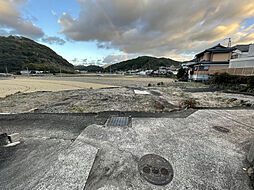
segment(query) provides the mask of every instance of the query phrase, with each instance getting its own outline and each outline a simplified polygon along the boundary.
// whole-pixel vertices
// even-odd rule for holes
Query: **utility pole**
[[[228,40],[228,47],[229,49],[232,45],[232,42],[231,38],[225,38],[224,41],[227,40]]]
[[[231,38],[229,38],[228,48],[229,47],[231,47],[232,43]]]
[[[8,70],[7,65],[5,66],[6,74],[8,74]]]
[[[62,70],[60,65],[60,76],[62,79]]]
[[[29,71],[27,66],[27,74],[29,78]]]

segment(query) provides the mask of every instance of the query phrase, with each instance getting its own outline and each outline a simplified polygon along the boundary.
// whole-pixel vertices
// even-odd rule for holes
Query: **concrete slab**
[[[163,189],[250,189],[248,177],[243,169],[251,138],[254,132],[253,123],[254,125],[253,110],[205,110],[197,112],[185,119],[171,118],[149,119],[139,118],[133,119],[132,128],[121,129],[119,128],[113,128],[107,129],[102,126],[88,126],[86,136],[84,139],[87,143],[95,145],[100,148],[92,170],[88,179],[85,189],[91,190],[100,189],[142,189],[146,190]],[[162,187],[152,185],[142,179],[139,175],[137,164],[140,158],[145,155],[151,153],[161,155],[171,163],[175,172],[175,176],[173,180],[169,185]],[[230,133],[223,133],[219,132],[213,128],[214,125],[225,126],[230,129]]]
[[[87,115],[77,114],[22,114],[18,115],[0,115],[0,127],[8,134],[19,133],[21,138],[21,143],[14,147],[0,148],[0,189],[23,190],[30,190],[35,188],[38,184],[52,168],[52,164],[60,161],[61,160],[66,163],[61,155],[68,149],[85,128],[93,123],[104,124],[107,118],[101,118]]]
[[[150,95],[151,93],[147,91],[135,90],[134,89],[134,93],[138,95]]]
[[[125,128],[117,127],[106,127],[99,122],[95,125],[90,125],[84,130],[85,126],[99,118],[95,117],[86,120],[87,116],[55,115],[8,116],[7,118],[0,117],[0,126],[5,131],[12,133],[16,132],[20,133],[22,139],[20,145],[8,149],[0,150],[0,189],[57,189],[61,187],[65,189],[74,189],[99,190],[125,189],[134,190],[139,189],[143,190],[180,189],[245,189],[250,189],[248,184],[249,180],[247,175],[243,169],[254,131],[254,110],[200,110],[185,118],[178,114],[171,118],[132,118],[132,127]],[[170,162],[174,170],[174,179],[169,185],[160,187],[151,184],[140,177],[138,169],[138,160],[146,154],[156,154],[162,156]],[[231,132],[223,133],[215,130],[214,126],[226,127]],[[34,133],[34,136],[28,136]],[[99,150],[96,156],[97,148]]]
[[[37,185],[40,180],[50,168],[50,164],[55,162],[58,158],[58,156],[62,151],[70,146],[72,140],[54,139],[48,139],[48,140],[41,138],[26,138],[22,137],[22,143],[14,147],[4,148],[0,149],[0,185],[0,189],[15,190],[29,190],[33,189]]]
[[[48,172],[40,180],[39,184],[34,187],[34,189],[47,190],[59,190],[68,189],[83,190],[87,179],[91,169],[93,165],[94,160],[98,151],[98,149],[85,143],[83,140],[83,134],[85,133],[85,129],[70,147],[66,150],[60,153],[57,160],[53,163],[51,163],[51,166]]]

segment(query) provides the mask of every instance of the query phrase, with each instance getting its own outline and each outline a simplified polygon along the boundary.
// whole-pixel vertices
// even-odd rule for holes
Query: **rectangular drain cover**
[[[108,122],[107,120],[106,126],[113,127],[128,127],[129,123],[129,119],[131,118],[127,117],[110,117],[112,118],[108,119]]]

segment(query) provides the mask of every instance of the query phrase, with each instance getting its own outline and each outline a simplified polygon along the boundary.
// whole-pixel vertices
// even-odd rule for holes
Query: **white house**
[[[240,50],[236,49],[238,50],[234,51],[232,58],[234,58],[230,60],[229,68],[254,68],[254,44],[250,44],[248,50],[248,52],[244,52]]]
[[[31,71],[23,70],[24,71],[20,71],[21,75],[30,75],[31,73]]]

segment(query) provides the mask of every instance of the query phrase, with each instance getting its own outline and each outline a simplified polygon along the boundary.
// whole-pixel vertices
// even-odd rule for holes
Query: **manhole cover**
[[[172,165],[165,159],[160,156],[152,154],[148,154],[150,155],[146,155],[141,158],[138,164],[138,167],[140,174],[144,179],[152,184],[157,185],[161,185],[161,186],[169,184],[172,181],[174,174]]]
[[[110,118],[107,122],[106,125],[112,127],[128,127],[129,123],[129,117],[114,117]]]
[[[220,126],[214,126],[213,128],[218,131],[224,133],[229,133],[230,131],[230,130],[224,127]]]

